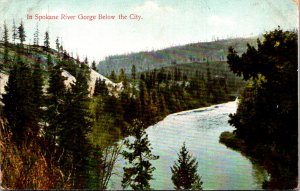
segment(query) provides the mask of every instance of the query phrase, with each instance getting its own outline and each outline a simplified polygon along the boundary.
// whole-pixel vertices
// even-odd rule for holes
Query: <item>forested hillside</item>
[[[189,44],[180,46],[176,46],[168,48],[162,50],[152,51],[147,51],[135,53],[126,54],[122,55],[114,55],[106,57],[104,61],[100,61],[97,67],[101,73],[101,74],[108,75],[114,70],[115,72],[119,72],[120,68],[123,68],[128,75],[131,69],[132,65],[135,65],[137,72],[140,72],[148,70],[158,69],[162,67],[166,67],[173,66],[179,64],[191,63],[195,62],[199,63],[214,62],[226,62],[227,60],[226,56],[228,52],[228,47],[231,46],[235,48],[237,52],[243,53],[247,48],[246,45],[248,43],[255,46],[257,38],[237,38],[235,39],[231,39],[221,40],[210,42],[202,42]]]

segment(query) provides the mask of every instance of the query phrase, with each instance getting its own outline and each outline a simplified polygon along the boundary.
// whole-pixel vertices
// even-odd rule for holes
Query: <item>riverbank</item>
[[[268,179],[263,182],[262,187],[263,189],[278,188],[276,189],[297,188],[298,173],[297,162],[294,157],[287,153],[279,153],[276,149],[268,147],[264,145],[256,145],[248,146],[245,141],[239,138],[232,132],[225,131],[221,133],[220,137],[219,142],[223,144],[227,147],[231,149],[239,152],[254,163],[266,169],[268,173]]]

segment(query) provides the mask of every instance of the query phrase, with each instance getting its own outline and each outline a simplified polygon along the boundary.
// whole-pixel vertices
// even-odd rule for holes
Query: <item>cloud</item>
[[[236,25],[236,23],[234,19],[224,16],[212,15],[214,16],[210,16],[207,20],[208,24],[212,26],[226,26],[231,27]]]

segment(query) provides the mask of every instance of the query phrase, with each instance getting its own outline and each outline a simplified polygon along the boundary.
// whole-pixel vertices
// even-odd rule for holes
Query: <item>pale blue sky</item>
[[[91,15],[105,14],[114,15],[123,14],[127,15],[132,14],[136,14],[141,15],[143,19],[139,21],[133,20],[119,21],[121,20],[107,21],[100,20],[90,21],[85,21],[76,19],[75,21],[64,21],[60,20],[52,21],[39,21],[40,32],[43,33],[49,27],[51,41],[51,47],[55,46],[54,40],[57,36],[62,37],[64,47],[68,50],[78,54],[82,57],[87,55],[89,59],[98,61],[109,55],[119,54],[147,50],[158,49],[176,45],[202,41],[210,41],[214,38],[242,37],[255,36],[275,28],[279,25],[284,29],[298,29],[298,12],[297,7],[293,0],[122,0],[81,0],[5,0],[0,0],[0,7],[1,29],[4,21],[11,27],[13,17],[18,24],[22,18],[24,22],[28,43],[33,41],[33,35],[37,21],[25,19],[27,14],[36,15],[34,14],[46,15],[44,14],[56,15],[65,14],[78,16],[78,14]]]

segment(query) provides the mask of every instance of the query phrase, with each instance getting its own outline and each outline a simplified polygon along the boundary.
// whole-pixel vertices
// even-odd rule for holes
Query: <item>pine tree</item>
[[[6,48],[9,44],[9,38],[8,31],[6,23],[4,23],[4,28],[3,26],[4,29],[3,34],[3,38],[4,46],[6,46]]]
[[[131,73],[131,77],[132,91],[133,96],[136,96],[137,92],[136,90],[136,86],[137,82],[135,81],[137,81],[136,66],[134,65],[132,65]]]
[[[21,21],[20,26],[18,28],[18,37],[20,41],[21,46],[23,46],[24,41],[25,43],[26,38],[25,31],[23,23],[23,21]]]
[[[34,46],[39,46],[39,31],[38,22],[36,25],[36,29],[34,33]]]
[[[53,63],[52,58],[50,54],[48,54],[47,57],[47,65],[48,73],[49,71],[50,73],[53,68]]]
[[[96,71],[97,72],[98,72],[98,68],[97,70],[95,59],[92,63],[92,69]]]
[[[49,33],[47,30],[45,33],[44,42],[44,46],[46,49],[48,51],[50,47]]]
[[[35,101],[33,98],[34,94],[32,79],[32,72],[29,66],[22,61],[18,55],[16,62],[10,71],[9,79],[7,84],[5,87],[6,94],[3,95],[2,102],[5,104],[3,110],[5,115],[8,122],[8,126],[12,134],[12,139],[16,142],[18,146],[32,142],[36,137],[39,131],[38,119]]]
[[[145,131],[145,127],[143,123],[134,119],[132,127],[128,130],[134,138],[134,142],[130,144],[128,138],[125,142],[126,147],[127,145],[128,150],[124,150],[122,154],[124,158],[129,161],[130,167],[123,167],[124,171],[122,183],[123,188],[127,188],[129,186],[135,190],[141,190],[150,189],[149,181],[154,178],[152,178],[152,174],[156,167],[152,167],[150,160],[157,160],[159,157],[152,154],[151,151],[151,145],[148,139],[148,136]]]
[[[117,78],[114,70],[113,70],[110,75],[109,77],[111,81],[116,82],[117,80]]]
[[[191,154],[188,152],[184,143],[182,147],[178,156],[179,157],[177,163],[175,161],[175,163],[171,169],[173,175],[172,176],[172,180],[174,185],[175,185],[174,189],[182,189],[187,190],[191,189],[196,190],[201,190],[202,188],[202,184],[201,177],[197,174],[198,162],[196,162],[196,158],[193,158]]]
[[[101,82],[100,78],[97,78],[95,82],[95,88],[94,89],[93,96],[97,96],[100,95],[101,92],[99,87],[100,85],[100,80]]]
[[[59,39],[57,36],[55,43],[56,41],[56,49],[59,53],[60,50],[60,46]]]
[[[15,45],[15,42],[18,37],[17,32],[17,28],[15,24],[15,20],[13,20],[12,34],[12,38]]]
[[[122,68],[120,71],[119,80],[117,81],[122,82],[124,90],[127,90],[128,83],[127,78],[125,72],[126,71]]]
[[[47,110],[46,120],[48,124],[48,125],[45,129],[45,134],[46,140],[48,144],[49,155],[55,155],[56,153],[56,145],[58,144],[57,139],[59,135],[59,133],[58,135],[59,130],[63,128],[63,114],[65,106],[65,102],[66,88],[64,83],[65,77],[62,76],[62,71],[60,67],[61,66],[57,64],[57,65],[53,67],[51,65],[51,70],[49,70],[49,88],[48,86],[47,91],[46,104],[48,109]],[[48,55],[48,67],[51,62],[51,57],[52,56]]]
[[[86,136],[91,129],[91,124],[89,108],[89,102],[88,79],[87,74],[83,71],[78,73],[75,84],[72,84],[71,87],[67,92],[65,101],[65,105],[62,118],[62,128],[59,133],[59,145],[64,149],[63,159],[61,162],[61,166],[64,170],[65,173],[70,175],[73,188],[86,188],[86,184],[88,179],[87,172],[87,167],[89,151],[89,142]]]
[[[132,65],[131,74],[132,81],[135,82],[136,78],[136,66],[134,65]]]
[[[88,67],[89,66],[88,62],[88,58],[86,56],[83,63],[85,67]]]
[[[9,53],[8,49],[9,43],[8,30],[5,22],[4,24],[3,40],[4,42],[4,48],[3,61],[1,65],[0,63],[0,73],[5,67],[9,67]]]
[[[95,83],[95,87],[93,96],[95,96],[102,95],[100,96],[105,97],[109,95],[109,92],[107,86],[105,82],[105,80],[101,80],[100,78],[97,78]]]
[[[36,107],[36,109],[37,115],[39,119],[42,117],[42,112],[41,107],[43,106],[44,102],[43,88],[44,82],[43,74],[43,70],[41,67],[41,60],[39,57],[35,63],[34,62],[33,69],[32,78],[32,82],[34,93],[32,98]]]

